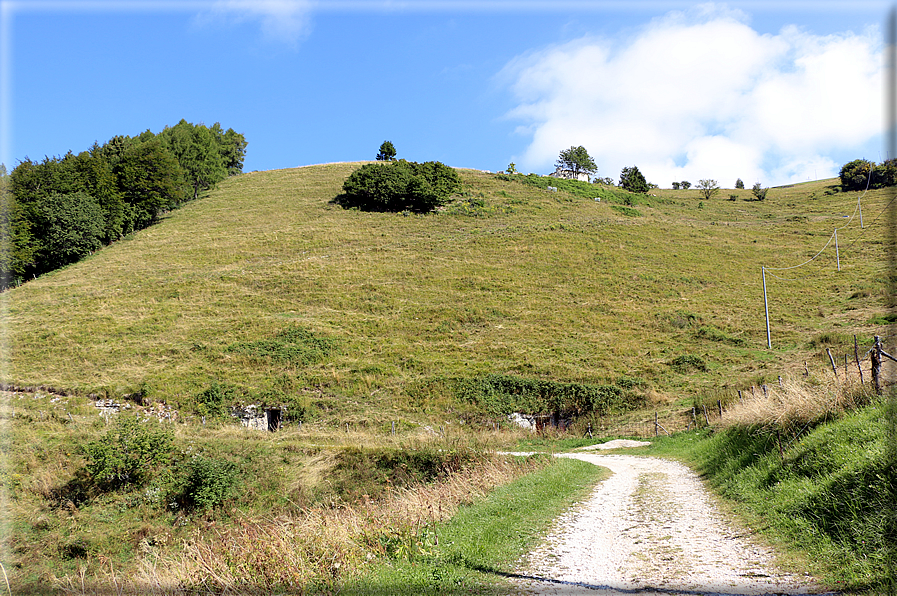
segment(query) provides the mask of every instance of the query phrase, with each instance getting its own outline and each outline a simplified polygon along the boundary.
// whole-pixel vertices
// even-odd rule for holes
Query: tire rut
[[[516,582],[522,593],[551,595],[584,594],[628,595],[635,594],[661,594],[743,596],[778,594],[819,594],[820,590],[809,577],[785,573],[775,566],[773,552],[750,539],[749,533],[725,521],[696,474],[681,463],[659,458],[624,455],[564,454],[558,457],[571,457],[609,468],[614,474],[599,484],[587,500],[561,516],[541,546],[527,556],[518,569]]]

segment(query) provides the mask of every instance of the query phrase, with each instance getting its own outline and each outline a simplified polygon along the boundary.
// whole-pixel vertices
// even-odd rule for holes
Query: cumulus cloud
[[[790,25],[772,36],[752,30],[744,13],[706,4],[687,12],[674,12],[653,21],[625,40],[587,37],[517,57],[499,75],[509,85],[519,104],[507,116],[523,123],[517,130],[533,139],[517,163],[529,170],[550,169],[562,148],[585,145],[599,167],[598,175],[615,177],[624,166],[636,164],[649,180],[668,188],[671,181],[713,178],[729,186],[739,177],[747,182],[759,180],[776,184],[837,175],[838,166],[830,155],[863,146],[880,133],[882,122],[883,45],[877,31],[817,36]]]
[[[219,20],[230,22],[238,22],[257,21],[265,39],[273,42],[294,45],[306,36],[310,29],[310,21],[311,3],[307,0],[218,0],[211,5],[208,12],[201,16],[202,21]]]

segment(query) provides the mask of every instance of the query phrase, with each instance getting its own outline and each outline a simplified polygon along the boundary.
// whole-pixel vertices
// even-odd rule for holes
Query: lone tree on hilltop
[[[688,181],[684,181],[686,180],[680,182],[682,189],[687,190],[693,185]]]
[[[736,189],[744,189],[744,183],[739,177],[736,181],[735,186]]]
[[[644,193],[648,191],[649,186],[644,176],[635,165],[631,167],[624,167],[621,172],[619,186],[630,192],[639,193]]]
[[[700,179],[697,187],[699,188],[703,197],[708,200],[712,199],[720,190],[719,186],[716,180],[710,179]]]
[[[376,160],[381,161],[395,161],[397,152],[392,142],[388,141],[384,141],[379,148],[379,152],[376,157]]]
[[[767,188],[763,189],[760,182],[756,182],[752,187],[752,191],[757,201],[763,201],[766,197],[767,193],[769,189]]]
[[[583,146],[571,147],[560,152],[556,165],[559,168],[572,171],[576,175],[583,173],[591,174],[598,170],[594,161]]]

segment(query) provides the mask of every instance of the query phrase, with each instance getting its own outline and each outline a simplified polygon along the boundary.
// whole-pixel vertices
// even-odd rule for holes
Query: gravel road
[[[564,455],[609,468],[614,474],[598,485],[587,501],[573,508],[557,520],[554,528],[543,544],[523,561],[517,571],[516,583],[524,594],[564,595],[583,594],[629,595],[636,594],[719,595],[804,594],[821,592],[808,577],[789,575],[775,568],[771,551],[753,542],[747,531],[730,524],[714,505],[697,475],[685,465],[660,458],[610,454],[578,453]]]

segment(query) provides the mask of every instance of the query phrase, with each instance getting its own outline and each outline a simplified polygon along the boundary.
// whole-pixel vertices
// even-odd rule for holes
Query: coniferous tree
[[[644,193],[648,191],[649,187],[644,175],[640,171],[636,165],[631,167],[624,167],[621,172],[619,185],[626,190],[635,193]]]
[[[376,161],[395,161],[397,153],[395,148],[392,142],[387,140],[382,143],[379,149],[379,151],[376,157]]]

